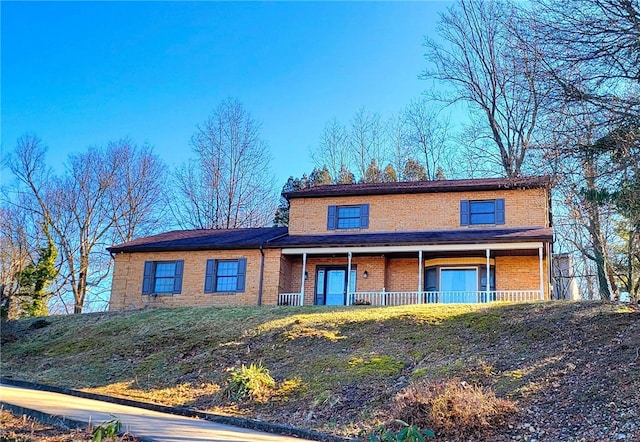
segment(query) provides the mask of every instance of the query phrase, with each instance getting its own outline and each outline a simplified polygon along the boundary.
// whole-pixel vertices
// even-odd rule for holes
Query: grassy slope
[[[610,403],[612,394],[627,394],[630,401],[640,388],[638,349],[640,345],[640,313],[629,307],[597,303],[538,303],[534,304],[458,305],[431,305],[381,308],[365,307],[335,308],[314,307],[294,308],[184,308],[46,318],[52,324],[40,329],[31,329],[32,320],[3,324],[3,340],[13,340],[2,346],[2,375],[16,378],[175,405],[187,405],[216,412],[230,413],[341,434],[354,434],[388,418],[386,408],[395,394],[412,381],[456,378],[493,388],[498,395],[515,399],[524,414],[534,404],[544,402],[546,394],[571,379],[571,389],[561,392],[568,405],[582,401]],[[262,361],[280,385],[280,392],[270,403],[232,405],[220,391],[232,367]],[[586,378],[598,378],[596,386]]]

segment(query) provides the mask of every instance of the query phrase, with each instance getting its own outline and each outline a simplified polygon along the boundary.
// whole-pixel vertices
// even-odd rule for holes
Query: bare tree
[[[447,162],[447,155],[448,155],[446,143],[448,138],[448,122],[441,119],[439,111],[433,107],[432,102],[423,97],[413,101],[404,109],[404,119],[406,123],[408,141],[411,149],[411,153],[422,160],[428,179],[432,180],[436,178],[438,168],[444,166]]]
[[[19,286],[18,281],[18,276],[29,264],[33,263],[35,258],[34,241],[29,230],[33,224],[28,218],[29,212],[20,211],[14,207],[8,205],[0,209],[0,307],[2,311],[2,317],[13,319],[21,315],[18,297]]]
[[[508,4],[494,1],[476,2],[469,0],[459,0],[456,5],[443,14],[438,29],[443,44],[427,39],[425,45],[427,52],[426,57],[432,66],[423,73],[422,78],[435,80],[444,86],[444,92],[436,98],[448,103],[465,102],[482,117],[485,123],[481,132],[477,133],[477,141],[489,140],[496,164],[508,178],[520,175],[532,141],[542,97],[536,81],[540,61],[521,50],[523,40],[514,9]]]
[[[337,182],[342,167],[351,168],[352,156],[350,152],[349,137],[346,127],[335,118],[327,123],[324,128],[317,148],[311,151],[311,157],[317,168],[326,166],[331,177]]]
[[[95,295],[101,284],[110,275],[111,259],[104,249],[115,241],[133,237],[151,215],[152,198],[161,193],[161,162],[149,151],[139,149],[126,140],[100,147],[89,148],[86,152],[69,156],[66,173],[56,177],[46,165],[45,156],[47,149],[35,135],[25,135],[19,139],[13,155],[8,158],[7,165],[18,180],[12,203],[21,210],[29,211],[48,225],[60,259],[59,265],[60,275],[58,295],[66,306],[65,293],[72,293],[73,313],[82,313],[90,293]],[[145,175],[131,175],[132,171],[146,170],[142,166],[131,163],[149,163],[148,170],[156,171]],[[144,187],[144,191],[122,188],[127,185]],[[137,214],[138,206],[144,211]]]
[[[532,14],[528,14],[527,26],[536,28],[540,34],[540,45],[545,71],[553,88],[555,102],[561,103],[579,103],[580,107],[572,111],[589,110],[583,103],[588,103],[596,108],[609,114],[606,123],[609,127],[615,127],[633,120],[637,122],[640,118],[640,47],[638,43],[640,36],[640,3],[636,0],[576,0],[562,4],[552,0],[538,0]]]
[[[354,170],[359,177],[361,181],[365,180],[369,166],[374,159],[381,162],[387,157],[386,152],[384,128],[382,124],[380,114],[367,111],[363,106],[356,113],[353,117],[350,124],[349,139],[350,152],[353,157]]]
[[[409,129],[403,111],[388,118],[386,125],[386,137],[388,141],[390,162],[395,172],[399,172],[403,170],[407,162],[412,155],[412,152],[409,140]]]
[[[192,145],[197,158],[177,171],[177,185],[179,201],[174,208],[178,223],[186,228],[207,228],[222,229],[264,226],[270,223],[276,208],[277,199],[270,167],[270,152],[267,144],[260,136],[261,125],[249,114],[238,100],[229,98],[221,103],[204,123],[198,126],[192,138]]]

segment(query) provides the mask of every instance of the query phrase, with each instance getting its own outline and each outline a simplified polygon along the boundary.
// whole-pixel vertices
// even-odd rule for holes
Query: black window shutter
[[[147,295],[151,293],[152,272],[153,268],[153,261],[145,261],[144,266],[143,280],[142,287],[142,294]]]
[[[367,229],[369,226],[369,204],[362,204],[360,210],[360,228],[363,229]]]
[[[335,230],[336,226],[337,210],[335,205],[330,205],[329,207],[328,205],[327,226],[327,230]]]
[[[182,282],[183,276],[183,271],[184,261],[182,260],[177,260],[176,262],[174,278],[174,283],[173,294],[177,294],[181,293]]]
[[[206,262],[206,273],[205,278],[204,293],[214,293],[215,273],[215,259],[208,259]]]
[[[505,224],[505,200],[503,199],[496,199],[495,204],[495,218],[496,224]]]
[[[246,269],[247,259],[245,258],[240,258],[238,261],[237,285],[236,290],[238,292],[244,292],[245,290]]]
[[[470,212],[469,206],[470,208],[469,201],[467,200],[461,200],[460,203],[460,223],[462,226],[469,225],[470,223],[470,215],[469,210]]]

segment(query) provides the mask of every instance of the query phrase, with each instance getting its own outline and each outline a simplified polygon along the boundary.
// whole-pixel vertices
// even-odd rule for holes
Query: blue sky
[[[426,65],[422,43],[426,35],[432,35],[439,15],[450,3],[440,2],[15,2],[1,2],[1,135],[3,153],[12,150],[18,137],[28,131],[38,134],[49,147],[49,163],[58,168],[69,153],[127,137],[138,143],[148,142],[170,166],[177,165],[191,154],[189,142],[197,124],[202,123],[222,99],[236,96],[262,125],[262,135],[270,145],[273,158],[272,167],[279,188],[290,175],[299,176],[313,168],[308,151],[317,144],[325,122],[335,117],[346,123],[360,107],[387,115],[398,111],[425,90],[428,83],[417,78]]]

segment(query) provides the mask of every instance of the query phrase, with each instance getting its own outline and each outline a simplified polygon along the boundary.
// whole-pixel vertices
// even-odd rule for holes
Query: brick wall
[[[505,227],[548,226],[548,202],[545,188],[491,191],[464,192],[421,194],[378,195],[314,198],[296,198],[291,200],[289,233],[294,235],[299,234],[332,234],[336,231],[327,231],[327,209],[329,205],[353,205],[365,203],[370,204],[370,227],[362,232],[389,231],[429,230],[460,228],[459,209],[460,199],[476,200],[505,198],[506,218]],[[344,232],[354,230],[340,230]]]
[[[134,309],[148,307],[205,306],[228,305],[257,305],[258,299],[261,255],[259,250],[239,250],[237,251],[204,251],[137,253],[122,253],[116,255],[109,309],[114,310]],[[245,289],[244,293],[204,293],[204,283],[207,259],[237,259],[242,257],[247,258]],[[154,296],[142,295],[142,282],[145,261],[170,261],[173,260],[184,260],[183,280],[181,293]],[[263,289],[263,304],[275,304],[280,280],[280,250],[265,250]]]
[[[498,256],[496,259],[496,290],[539,290],[540,285],[539,278],[539,256]],[[545,294],[545,299],[549,299],[549,283],[548,262],[547,257],[543,257],[543,287]]]

